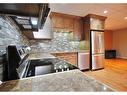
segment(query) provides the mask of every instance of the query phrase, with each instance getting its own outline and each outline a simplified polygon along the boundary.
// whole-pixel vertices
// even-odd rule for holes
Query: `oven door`
[[[30,61],[29,60],[25,60],[19,67],[17,70],[17,71],[19,78],[25,78],[27,75],[28,70],[30,65]]]
[[[44,61],[39,59],[37,60],[32,60],[31,59],[30,64],[26,77],[29,77],[38,75],[42,75],[52,73],[54,72],[54,67],[52,63],[50,62]]]

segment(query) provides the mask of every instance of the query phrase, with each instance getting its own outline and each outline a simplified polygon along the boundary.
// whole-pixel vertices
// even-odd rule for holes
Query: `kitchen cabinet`
[[[74,21],[74,32],[73,30],[74,34],[74,38],[77,38],[82,39],[83,28],[83,24],[81,23],[83,23],[81,18],[75,18]]]
[[[74,23],[74,19],[70,17],[63,17],[63,21],[64,25],[63,27],[64,29],[69,31],[73,31]]]
[[[54,31],[58,31],[61,32],[59,31],[64,32],[73,32],[73,36],[74,38],[78,38],[81,39],[82,32],[83,28],[82,17],[72,15],[64,14],[60,13],[52,12],[50,15],[52,26]]]
[[[53,28],[56,29],[60,29],[69,31],[73,31],[73,28],[74,24],[73,26],[74,22],[74,21],[72,17],[70,17],[60,14],[56,13],[52,13],[50,17],[51,17],[52,23]]]
[[[57,16],[53,15],[51,18],[52,26],[54,28],[59,28],[63,29],[64,28],[63,19],[61,16]]]
[[[102,20],[95,18],[90,18],[90,29],[99,30],[104,30],[104,25],[105,21],[103,20]]]
[[[91,26],[89,28],[92,30],[104,30],[105,20],[107,17],[102,16],[93,14],[89,14],[83,18],[86,20],[86,19],[90,21],[89,22],[88,24]]]
[[[104,30],[105,21],[106,17],[93,14],[88,14],[87,16],[83,17],[83,36],[84,34],[83,38],[82,36],[83,40],[89,41],[90,40],[90,36],[88,35],[90,35],[90,31],[93,30]]]
[[[78,54],[77,56],[77,52],[67,52],[69,53],[64,52],[62,53],[50,53],[56,57],[60,58],[68,62],[73,65],[77,66],[77,60],[78,62],[77,58]]]

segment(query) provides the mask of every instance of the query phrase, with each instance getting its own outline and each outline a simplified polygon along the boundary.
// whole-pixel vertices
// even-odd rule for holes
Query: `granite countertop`
[[[90,51],[88,50],[82,50],[78,51],[71,51],[63,52],[65,51],[61,52],[63,51],[51,52],[41,52],[37,53],[39,52],[35,53],[30,53],[29,58],[30,59],[39,59],[42,58],[40,59],[47,58],[56,58],[51,54],[56,53],[58,54],[61,53],[59,54],[64,53],[62,54],[67,53],[86,53]]]
[[[78,53],[78,51],[71,51],[69,52],[50,52],[51,54],[56,53],[54,54],[58,54],[61,53],[59,54],[71,53]]]
[[[57,58],[49,53],[40,52],[42,53],[40,53],[33,53],[29,54],[29,59],[32,60],[30,59],[34,60],[32,59],[38,59],[51,58]]]
[[[14,80],[6,82],[0,85],[0,91],[87,91],[91,92],[96,91],[113,91],[112,89],[103,84],[96,81],[96,80],[89,77],[77,69],[74,70],[62,72],[51,74],[37,76],[28,78],[24,78],[19,80]]]
[[[89,50],[82,50],[78,51],[78,53],[87,53],[91,51]]]
[[[55,52],[50,52],[51,54],[54,53],[86,53],[90,51],[88,50],[80,50],[78,51],[71,51],[63,52],[65,51],[61,52],[63,51],[57,52],[59,51]]]

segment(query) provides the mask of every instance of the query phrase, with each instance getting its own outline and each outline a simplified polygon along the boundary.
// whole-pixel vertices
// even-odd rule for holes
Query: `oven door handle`
[[[22,78],[26,78],[27,76],[30,64],[30,61],[28,61],[25,71]]]

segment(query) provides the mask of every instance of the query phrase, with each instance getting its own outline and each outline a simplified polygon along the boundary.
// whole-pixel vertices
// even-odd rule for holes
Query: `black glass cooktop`
[[[49,59],[44,59],[30,60],[30,64],[28,70],[26,78],[27,77],[34,76],[47,74],[51,73],[55,73],[67,71],[75,69],[79,69],[77,67],[70,64],[65,61],[58,58],[47,58]]]

